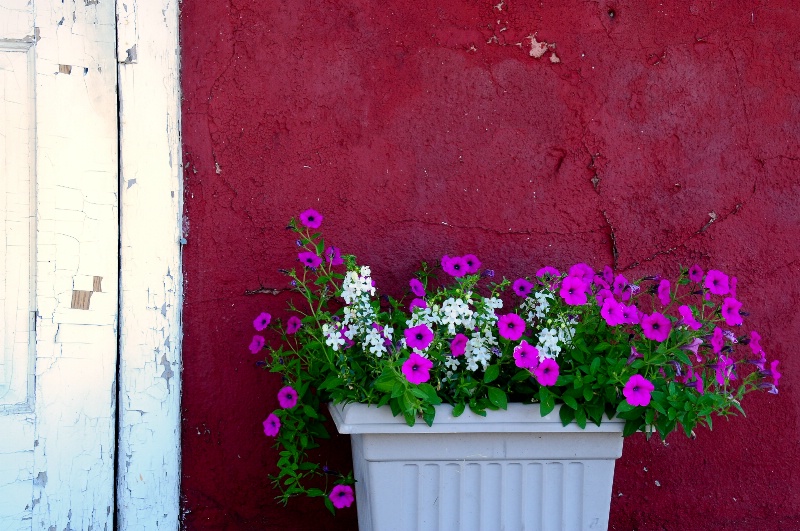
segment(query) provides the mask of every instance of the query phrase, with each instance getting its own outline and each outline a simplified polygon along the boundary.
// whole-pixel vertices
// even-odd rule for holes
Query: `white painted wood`
[[[179,518],[180,410],[182,272],[180,258],[182,202],[182,177],[179,130],[180,101],[179,96],[178,9],[176,0],[117,0],[121,145],[121,259],[119,419],[119,453],[117,493],[118,513],[117,525],[119,530],[177,529]]]
[[[114,4],[84,0],[0,0],[0,76],[2,88],[0,124],[4,189],[0,196],[0,217],[5,224],[1,267],[8,278],[3,285],[3,379],[6,391],[0,413],[0,529],[112,529],[114,516],[113,489],[115,438],[115,396],[118,265],[118,209],[115,38]],[[13,353],[8,357],[9,315],[14,312]],[[75,309],[76,293],[84,295],[87,309]],[[35,333],[25,322],[35,309]],[[92,279],[92,290],[85,290],[87,277]],[[16,142],[14,154],[7,149]],[[23,231],[33,223],[35,230]]]

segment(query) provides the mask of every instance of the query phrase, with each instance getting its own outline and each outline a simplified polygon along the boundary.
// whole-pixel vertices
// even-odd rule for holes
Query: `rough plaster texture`
[[[784,376],[780,394],[747,397],[748,417],[719,422],[692,442],[675,433],[666,446],[638,435],[628,439],[617,469],[611,513],[611,529],[796,529],[800,524],[798,365],[792,354],[800,338],[800,249],[800,15],[791,2],[624,2],[418,1],[185,0],[182,5],[183,122],[187,218],[182,490],[186,529],[353,529],[355,512],[341,512],[334,521],[318,503],[291,503],[287,509],[275,506],[267,477],[276,456],[259,423],[275,406],[279,381],[258,369],[247,349],[254,314],[283,308],[285,295],[244,295],[259,286],[285,288],[277,269],[291,264],[295,249],[284,229],[287,218],[310,206],[324,213],[328,239],[372,265],[377,283],[398,295],[420,260],[471,252],[503,275],[529,274],[544,264],[563,266],[583,260],[598,268],[608,263],[631,276],[675,270],[677,263],[719,268],[739,278],[738,292],[770,355],[779,358]],[[344,437],[333,442],[345,467],[348,447]]]

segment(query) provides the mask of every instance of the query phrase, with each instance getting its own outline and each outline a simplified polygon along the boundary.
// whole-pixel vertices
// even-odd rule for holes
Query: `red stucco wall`
[[[183,392],[183,497],[186,529],[354,529],[356,512],[343,511],[333,520],[317,502],[276,507],[267,477],[276,458],[259,422],[275,407],[278,381],[257,368],[247,347],[255,314],[285,307],[281,296],[245,295],[245,290],[286,285],[277,269],[289,265],[296,254],[284,227],[287,218],[310,206],[324,213],[328,239],[372,265],[378,284],[398,293],[421,258],[436,260],[443,254],[476,253],[486,266],[508,276],[531,272],[545,264],[564,266],[583,260],[599,268],[610,263],[631,276],[670,270],[680,263],[719,268],[739,278],[738,291],[770,357],[779,357],[784,375],[780,394],[747,397],[748,417],[719,422],[692,442],[674,433],[667,447],[638,435],[628,439],[616,472],[611,529],[800,529],[800,498],[798,365],[800,274],[800,13],[791,1],[601,1],[351,0],[184,0],[182,4],[183,126],[188,241],[184,255],[186,286]],[[539,59],[530,56],[531,36],[554,47]],[[345,457],[347,440],[334,440]]]

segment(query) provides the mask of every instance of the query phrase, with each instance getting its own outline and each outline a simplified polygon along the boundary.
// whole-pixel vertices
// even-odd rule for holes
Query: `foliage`
[[[332,472],[309,459],[309,454],[327,434],[321,407],[328,402],[356,402],[387,406],[411,426],[420,419],[431,426],[437,404],[452,404],[454,417],[469,409],[482,416],[489,410],[505,409],[509,402],[540,403],[543,416],[559,405],[562,424],[577,423],[581,428],[616,416],[625,420],[624,436],[640,431],[665,437],[679,427],[691,438],[697,426],[711,426],[714,415],[745,414],[739,402],[746,393],[761,388],[777,394],[777,360],[767,367],[758,332],[742,333],[741,304],[735,298],[736,279],[716,270],[681,269],[676,280],[648,277],[632,281],[606,267],[599,274],[586,264],[575,264],[566,274],[546,266],[527,278],[495,281],[493,271],[482,271],[476,256],[443,257],[439,268],[425,263],[409,285],[411,302],[377,294],[368,268],[334,247],[327,247],[318,229],[323,217],[310,209],[288,225],[298,236],[300,269],[284,270],[304,304],[290,307],[292,317],[283,325],[263,312],[253,324],[259,332],[269,328],[281,337],[277,347],[268,346],[263,335],[255,335],[250,347],[254,353],[267,349],[266,367],[281,375],[286,385],[278,396],[282,406],[264,421],[265,434],[276,437],[279,474],[273,478],[284,502],[298,493],[323,498],[330,510],[350,505],[353,477]],[[329,478],[339,486],[327,497]]]

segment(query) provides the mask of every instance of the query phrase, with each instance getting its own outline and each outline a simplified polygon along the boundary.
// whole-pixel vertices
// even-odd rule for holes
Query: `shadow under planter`
[[[436,416],[431,428],[421,421],[409,428],[402,416],[393,417],[390,408],[351,403],[328,405],[339,433],[351,435],[359,526],[360,531],[420,530],[487,531],[508,530],[607,530],[615,461],[622,453],[624,420],[605,420],[599,427],[591,423],[583,430],[573,423],[563,427],[557,409],[542,418],[538,404],[509,404],[506,411],[488,411],[485,418],[468,410],[456,419],[449,405],[436,406]]]

